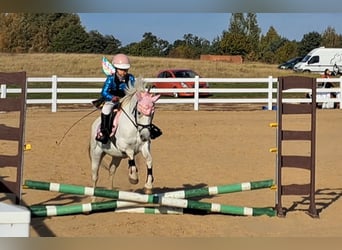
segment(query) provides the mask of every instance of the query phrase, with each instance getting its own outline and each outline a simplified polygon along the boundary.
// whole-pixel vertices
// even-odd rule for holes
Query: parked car
[[[294,65],[301,61],[304,58],[302,57],[294,57],[296,58],[292,58],[287,61],[283,63],[278,66],[279,69],[293,69]]]
[[[159,78],[195,78],[193,77],[198,76],[200,75],[191,69],[182,68],[184,69],[166,69],[162,70],[158,73],[156,77]],[[183,88],[181,89],[188,88],[193,88],[194,86],[194,82],[190,82],[185,80],[184,81],[164,82],[155,82],[152,87],[157,88],[165,88],[176,89]],[[160,93],[163,95],[170,95],[176,97],[193,97],[195,93],[191,92],[174,92],[170,93]],[[209,87],[208,83],[204,82],[200,82],[199,85],[200,88],[207,88]],[[209,93],[200,93],[200,96],[203,97],[209,96]]]

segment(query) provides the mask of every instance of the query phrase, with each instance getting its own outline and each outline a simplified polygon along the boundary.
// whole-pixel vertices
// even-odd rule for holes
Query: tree
[[[243,13],[233,13],[230,19],[230,23],[227,31],[223,32],[219,47],[222,54],[239,55],[246,56],[249,58],[256,58],[258,53],[258,45],[260,38],[260,34],[261,32],[258,26],[256,18],[256,14],[252,13],[247,13],[246,18]]]
[[[88,34],[88,36],[86,44],[87,49],[89,52],[90,53],[102,53],[106,47],[106,44],[103,38],[103,35],[97,31],[95,30],[91,30]]]
[[[235,33],[225,32],[220,43],[220,49],[222,53],[222,54],[235,55],[241,55],[245,56],[248,52],[249,51],[248,47],[249,48],[246,37],[244,34],[239,33]]]
[[[303,37],[299,45],[299,51],[300,55],[305,55],[313,49],[321,46],[321,42],[322,38],[320,34],[317,32],[313,31],[303,35]]]
[[[223,54],[221,53],[220,52],[220,36],[217,36],[217,37],[213,39],[209,48],[208,54]]]
[[[289,40],[285,41],[283,45],[277,49],[275,53],[276,57],[276,61],[277,63],[281,63],[286,61],[290,59],[298,56],[298,46],[297,42],[293,41],[287,41]]]
[[[121,42],[113,36],[111,35],[105,35],[104,38],[104,42],[106,45],[105,49],[102,52],[102,53],[107,54],[115,54],[119,52],[119,48],[121,47]]]
[[[232,13],[230,20],[230,24],[228,29],[228,33],[235,33],[242,34],[246,34],[246,22],[243,13]]]
[[[342,44],[341,35],[338,35],[333,27],[329,26],[323,33],[321,37],[322,38],[321,43],[322,46],[334,48],[335,47],[342,47]]]
[[[189,49],[193,51],[193,57],[190,58],[199,58],[201,54],[205,54],[209,53],[210,46],[210,42],[207,40],[194,35],[188,33],[183,36],[185,44]]]
[[[177,58],[181,58],[192,59],[197,57],[195,50],[193,48],[186,45],[179,45],[171,50],[169,54],[169,57]]]
[[[52,52],[69,53],[83,53],[88,52],[87,47],[85,41],[87,41],[88,37],[88,35],[82,27],[74,25],[70,25],[70,26],[65,28],[60,32],[56,36],[52,42],[50,47],[50,51]]]
[[[242,55],[244,56],[248,53],[249,49],[247,36],[246,31],[246,21],[244,17],[243,13],[233,13],[231,16],[228,31],[224,31],[222,37],[220,44],[220,47],[221,53],[225,54],[234,55]]]
[[[9,38],[7,34],[8,28],[10,21],[9,23],[9,18],[6,16],[9,14],[5,13],[0,13],[0,51],[3,52],[7,52],[7,51],[9,44]]]
[[[121,42],[118,40],[113,37],[115,36],[109,35],[103,36],[102,34],[97,31],[92,30],[88,34],[88,38],[86,42],[87,53],[99,53],[110,54],[114,54],[118,53],[119,47],[121,47]]]
[[[248,45],[249,45],[247,58],[251,60],[255,60],[258,59],[259,50],[259,46],[261,31],[260,27],[258,25],[257,21],[257,17],[255,13],[248,13],[245,22],[247,39]]]
[[[276,57],[276,51],[285,43],[286,39],[282,38],[277,32],[273,26],[271,26],[265,35],[266,36],[262,36],[260,42],[260,60],[267,63],[273,63],[277,62]]]
[[[183,35],[183,40],[176,40],[172,46],[170,48],[169,53],[169,57],[183,58],[194,59],[199,59],[201,54],[208,54],[210,51],[210,43],[207,39],[201,38],[192,34],[188,33]]]
[[[60,52],[91,53],[115,53],[122,44],[112,36],[104,36],[97,31],[92,31],[88,34],[83,27],[77,14],[61,13],[8,13],[10,14],[0,13],[0,52]]]
[[[61,15],[62,14],[41,14],[29,13],[25,15],[26,21],[26,22],[30,24],[29,28],[30,38],[30,47],[27,52],[47,52],[49,48],[51,41],[51,28],[53,24]]]
[[[169,43],[165,40],[163,40],[157,37],[150,32],[147,32],[143,34],[143,38],[140,42],[136,43],[132,43],[127,46],[124,50],[129,52],[130,55],[141,56],[147,56],[151,57],[155,56],[159,57],[160,56],[165,56],[167,50],[169,46]]]
[[[50,52],[76,53],[83,53],[88,52],[87,49],[86,41],[88,41],[88,34],[85,30],[81,25],[80,19],[78,15],[72,14],[60,15],[56,15],[57,19],[53,21],[50,32],[51,42],[49,49]],[[52,18],[55,19],[53,15]],[[56,33],[53,31],[58,31]]]
[[[0,29],[1,27],[0,35],[1,51],[6,52],[25,52],[28,48],[30,46],[30,42],[28,29],[29,25],[25,20],[24,14],[14,13],[1,14]]]

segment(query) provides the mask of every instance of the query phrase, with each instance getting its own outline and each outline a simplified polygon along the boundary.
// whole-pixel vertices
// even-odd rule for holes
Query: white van
[[[294,66],[294,71],[299,72],[307,72],[322,73],[325,69],[329,69],[331,71],[335,73],[340,73],[335,71],[342,67],[342,48],[330,48],[320,47],[315,49],[314,49],[307,54],[303,59]]]

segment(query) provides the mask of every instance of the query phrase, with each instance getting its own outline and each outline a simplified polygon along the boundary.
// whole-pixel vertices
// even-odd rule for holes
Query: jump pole
[[[271,208],[267,207],[263,208],[256,208],[236,206],[227,205],[223,205],[216,203],[212,203],[196,201],[180,198],[173,198],[157,195],[149,195],[136,193],[132,192],[122,191],[114,191],[110,190],[113,197],[109,197],[115,199],[142,203],[157,204],[165,206],[172,207],[191,209],[203,210],[209,212],[236,215],[250,215],[255,216],[262,215],[275,216],[275,211]],[[56,186],[52,183],[38,182],[36,186],[36,190],[39,186],[40,189],[60,192],[63,193],[71,193],[75,194],[88,195],[96,195],[95,189],[92,188],[94,192],[92,193],[85,192],[85,191],[80,192],[80,188],[83,191],[85,187],[65,184],[59,184]],[[32,186],[32,182],[26,181],[25,184],[26,187]],[[54,185],[51,189],[50,184]]]
[[[148,203],[163,205],[159,207],[131,207],[127,208],[123,207],[120,208],[117,201],[96,202],[92,203],[69,205],[62,205],[46,206],[42,205],[29,207],[33,216],[41,217],[44,216],[55,216],[85,213],[112,210],[115,212],[130,212],[152,214],[169,214],[198,213],[201,211],[233,215],[254,216],[264,215],[275,216],[275,211],[269,207],[259,208],[225,205],[214,203],[203,202],[174,198],[166,198],[164,197],[157,201],[149,202]],[[136,203],[132,204],[136,206]]]
[[[234,184],[215,186],[175,191],[154,194],[148,195],[150,200],[154,197],[181,198],[189,198],[221,194],[237,192],[253,190],[264,188],[272,188],[275,182],[271,179],[267,180],[258,181],[250,182],[246,182]],[[87,187],[75,185],[54,183],[52,182],[46,182],[29,180],[25,180],[23,188],[26,188],[44,190],[65,193],[80,195],[85,195],[108,198],[115,199],[120,199],[119,197],[120,191],[98,188]]]
[[[29,206],[32,216],[39,217],[54,216],[58,216],[76,214],[95,212],[104,211],[113,211],[118,213],[123,212],[134,213],[157,214],[183,214],[183,209],[178,208],[166,207],[158,206],[160,207],[132,207],[138,204],[135,202],[131,202],[111,200],[112,201],[97,202],[81,204],[65,205],[41,205]]]

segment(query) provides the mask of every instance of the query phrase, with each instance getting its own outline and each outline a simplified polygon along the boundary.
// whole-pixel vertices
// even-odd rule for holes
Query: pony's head
[[[130,102],[133,99],[131,98],[136,99],[137,103],[137,108],[140,113],[145,116],[151,116],[154,111],[155,104],[160,97],[160,95],[155,95],[149,92],[149,90],[150,89],[146,90],[145,85],[142,79],[138,78],[135,82],[134,85],[130,85],[126,90],[126,95],[122,100],[123,106],[125,102],[126,103]]]
[[[160,97],[160,95],[156,95],[146,90],[145,86],[142,80],[138,79],[133,86],[129,86],[126,91],[126,96],[121,99],[121,106],[124,111],[126,115],[130,120],[130,121],[136,128],[139,134],[142,141],[146,141],[150,139],[150,131],[153,126],[152,121],[155,108],[155,104]]]
[[[140,119],[139,125],[140,127],[139,132],[140,130],[140,138],[144,141],[148,140],[151,136],[151,130],[153,126],[152,124],[153,114],[154,116],[155,105],[156,101],[160,98],[160,95],[154,95],[151,93],[147,91],[148,92],[138,92],[136,93],[137,103],[137,115],[136,119]]]
[[[155,108],[155,104],[156,102],[160,97],[160,95],[153,95],[152,93],[146,92],[138,92],[136,93],[137,99],[137,108],[139,112],[146,116],[151,116],[153,113]]]

